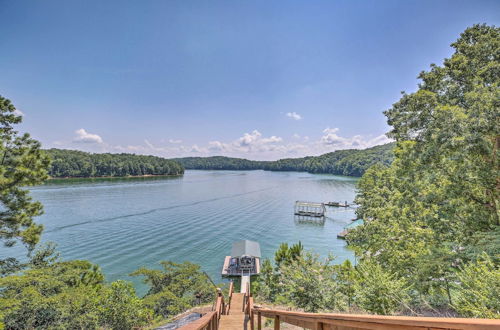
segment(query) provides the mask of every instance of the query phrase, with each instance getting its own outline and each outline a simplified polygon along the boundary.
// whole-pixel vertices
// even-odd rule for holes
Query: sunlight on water
[[[295,200],[303,200],[321,202],[332,201],[353,202],[356,179],[336,176],[289,172],[241,171],[187,171],[183,177],[173,178],[111,179],[89,180],[56,180],[32,189],[32,196],[44,204],[46,213],[37,220],[45,225],[43,241],[55,241],[64,259],[87,259],[100,265],[109,281],[120,279],[133,280],[141,294],[146,291],[139,278],[132,278],[127,275],[141,266],[157,267],[160,260],[187,261],[199,263],[215,282],[221,282],[220,273],[225,255],[229,254],[232,242],[243,238],[260,242],[263,257],[271,257],[281,242],[294,243],[301,240],[306,249],[311,249],[323,256],[333,252],[339,262],[354,256],[336,236],[354,216],[354,209],[328,208],[328,216],[324,222],[304,222],[294,219],[293,210]],[[2,255],[21,252],[19,248],[9,249],[2,248]]]

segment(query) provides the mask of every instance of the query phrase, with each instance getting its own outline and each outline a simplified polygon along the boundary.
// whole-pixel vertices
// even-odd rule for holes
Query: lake
[[[230,253],[232,242],[243,238],[260,242],[263,258],[272,257],[281,242],[295,243],[301,241],[306,249],[311,249],[323,256],[333,253],[339,262],[354,256],[336,236],[354,216],[354,209],[329,208],[325,221],[300,222],[293,214],[295,200],[301,200],[321,202],[332,201],[353,202],[357,178],[292,172],[243,171],[198,171],[190,170],[183,177],[169,178],[90,179],[53,180],[42,186],[32,188],[32,196],[44,204],[45,214],[36,220],[45,225],[43,240],[56,242],[63,259],[86,259],[100,265],[108,281],[124,279],[133,281],[141,294],[146,291],[139,278],[132,278],[127,275],[141,266],[157,268],[160,260],[189,261],[200,264],[216,283],[221,282],[220,273],[224,257]],[[2,250],[16,255],[21,249]]]

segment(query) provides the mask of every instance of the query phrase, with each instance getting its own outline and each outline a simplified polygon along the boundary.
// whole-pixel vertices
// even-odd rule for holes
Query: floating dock
[[[345,239],[350,230],[360,225],[364,224],[364,223],[363,219],[358,219],[356,220],[355,220],[351,223],[345,226],[343,231],[338,234],[337,237],[337,238],[341,239]]]
[[[326,206],[333,207],[344,207],[346,208],[351,206],[347,203],[347,201],[343,204],[339,202],[329,202],[325,203]]]
[[[307,217],[314,217],[321,218],[325,216],[326,210],[325,205],[324,203],[320,203],[301,201],[296,201],[295,203],[294,214],[298,216]]]

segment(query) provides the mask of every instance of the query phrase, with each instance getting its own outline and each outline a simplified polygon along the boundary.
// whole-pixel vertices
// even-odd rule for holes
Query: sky
[[[423,1],[305,1],[229,1],[153,0],[138,1],[46,0],[42,1],[0,0],[0,95],[9,98],[23,115],[23,123],[20,128],[42,142],[44,148],[62,148],[98,152],[124,152],[168,157],[221,155],[267,160],[321,154],[339,149],[364,148],[389,142],[385,134],[389,130],[383,112],[400,99],[401,91],[412,92],[417,88],[419,72],[428,69],[431,63],[439,64],[454,51],[450,46],[464,29],[476,23],[500,25],[500,1]]]

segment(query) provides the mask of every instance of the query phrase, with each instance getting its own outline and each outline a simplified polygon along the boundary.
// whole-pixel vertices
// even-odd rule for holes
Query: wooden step
[[[238,293],[233,293],[231,299],[231,304],[229,314],[231,315],[240,314],[244,314],[243,310],[242,312],[243,306],[244,294]]]
[[[238,330],[247,329],[248,320],[246,319],[246,315],[242,313],[241,314],[229,315],[222,315],[220,319],[219,328],[219,330]]]

